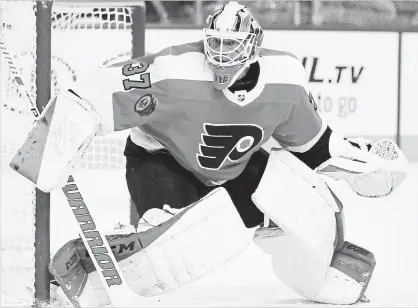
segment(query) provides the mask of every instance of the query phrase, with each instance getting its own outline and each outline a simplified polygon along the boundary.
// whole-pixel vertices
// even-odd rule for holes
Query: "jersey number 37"
[[[138,62],[136,63],[130,63],[122,67],[122,72],[123,76],[128,77],[132,77],[123,80],[123,86],[126,91],[137,88],[142,89],[146,89],[151,87],[151,82],[150,73],[146,72],[150,64]]]

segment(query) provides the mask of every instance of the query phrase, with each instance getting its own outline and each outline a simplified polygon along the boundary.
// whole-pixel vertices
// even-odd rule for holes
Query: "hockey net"
[[[8,164],[27,135],[34,120],[26,96],[22,94],[5,58],[0,55],[0,91],[1,111],[0,115],[1,167],[1,220],[0,224],[1,274],[2,285],[1,290],[1,306],[30,306],[34,301],[34,243],[35,239],[34,224],[34,187],[11,170]],[[131,58],[132,50],[132,13],[135,6],[142,5],[139,1],[124,2],[116,1],[107,3],[90,1],[75,3],[55,2],[52,7],[51,78],[51,95],[62,89],[66,89],[97,67]],[[1,36],[22,76],[24,85],[35,101],[36,98],[36,17],[37,11],[35,1],[0,1],[0,26]],[[96,138],[76,167],[77,170],[107,170],[124,168],[125,162],[123,155],[126,132],[102,138]]]

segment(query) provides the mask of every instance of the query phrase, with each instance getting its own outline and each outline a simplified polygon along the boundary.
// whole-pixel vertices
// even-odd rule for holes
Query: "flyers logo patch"
[[[235,162],[242,158],[246,154],[255,147],[263,140],[264,132],[260,126],[252,124],[216,124],[204,123],[204,132],[201,136],[202,141],[199,145],[199,153],[196,155],[199,166],[204,169],[219,170],[227,159],[228,161]]]

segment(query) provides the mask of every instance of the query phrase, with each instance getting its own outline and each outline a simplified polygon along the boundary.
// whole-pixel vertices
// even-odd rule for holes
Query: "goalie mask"
[[[263,39],[263,30],[247,8],[234,1],[232,1],[223,6],[212,15],[208,17],[208,28],[204,28],[204,48],[207,60],[209,61],[214,77],[213,84],[216,89],[222,90],[232,85],[243,71],[252,63],[256,61],[259,54],[259,50]]]

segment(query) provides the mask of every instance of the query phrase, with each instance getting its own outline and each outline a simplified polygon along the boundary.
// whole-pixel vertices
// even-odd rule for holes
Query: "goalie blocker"
[[[73,92],[67,91],[59,93],[48,103],[38,119],[34,123],[28,136],[24,143],[14,156],[10,164],[13,169],[36,185],[41,191],[48,192],[55,188],[64,185],[74,165],[82,156],[100,127],[100,117],[91,105],[77,96]]]

